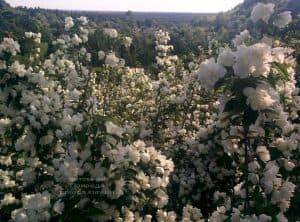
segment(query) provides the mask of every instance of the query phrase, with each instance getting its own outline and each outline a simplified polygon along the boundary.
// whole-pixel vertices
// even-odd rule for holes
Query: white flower
[[[124,45],[127,49],[128,48],[131,46],[132,42],[132,38],[128,37],[125,37],[124,40]]]
[[[3,189],[15,187],[16,183],[14,180],[13,181],[9,174],[11,172],[5,171],[4,172],[1,168],[0,170],[0,179],[1,177],[0,189]]]
[[[59,200],[55,202],[53,206],[53,211],[59,214],[63,214],[62,213],[64,209],[64,204],[65,203],[61,202],[61,200]]]
[[[24,77],[26,72],[25,65],[19,63],[19,61],[16,61],[9,67],[9,71],[13,73],[14,73],[20,77]]]
[[[12,204],[19,202],[18,201],[13,195],[12,193],[6,193],[0,203],[0,209],[4,206],[6,206]]]
[[[66,17],[65,20],[65,29],[67,30],[71,29],[74,25],[73,18],[71,17]]]
[[[75,45],[78,45],[82,43],[82,39],[76,34],[75,33],[72,39],[72,43]]]
[[[1,44],[0,45],[0,55],[2,52],[6,52],[12,54],[14,56],[18,53],[20,52],[20,46],[18,42],[13,40],[12,38],[3,38],[3,40]]]
[[[271,107],[276,103],[278,98],[277,97],[276,92],[270,89],[270,87],[261,84],[256,87],[256,89],[248,87],[249,88],[245,88],[243,92],[244,94],[247,98],[247,104],[249,104],[253,110],[256,110],[261,111],[259,110],[264,110]]]
[[[3,165],[8,166],[12,165],[12,160],[10,155],[8,156],[0,156],[0,164]]]
[[[133,149],[129,149],[128,152],[128,157],[132,162],[136,164],[137,163],[140,161],[140,154],[137,150]]]
[[[226,69],[222,66],[216,63],[214,58],[211,58],[207,60],[203,61],[196,72],[196,74],[202,85],[207,89],[212,89],[217,81],[221,78],[226,74]]]
[[[272,49],[273,60],[276,62],[283,64],[285,60],[286,53],[288,53],[288,49],[286,48],[281,47],[277,47]]]
[[[16,173],[17,178],[22,181],[26,185],[33,184],[35,182],[36,174],[33,168],[26,168],[22,170],[21,170]]]
[[[19,222],[29,222],[28,216],[27,215],[25,209],[21,208],[14,210],[11,212],[11,218],[14,220],[12,221]]]
[[[141,161],[145,163],[148,163],[150,160],[150,155],[147,153],[142,153],[141,157]]]
[[[246,41],[251,38],[250,34],[248,30],[246,30],[242,31],[239,35],[236,35],[234,39],[232,41],[235,47],[236,47],[245,43],[245,41]]]
[[[33,210],[37,210],[50,207],[50,194],[46,191],[42,192],[44,193],[39,193],[35,194],[25,195],[26,196],[22,197],[22,201],[21,199],[24,208],[26,209]]]
[[[5,133],[6,129],[10,126],[11,122],[11,120],[7,118],[1,118],[0,121],[0,134],[1,134]]]
[[[119,65],[120,59],[114,54],[116,53],[111,52],[113,53],[110,53],[106,55],[105,64],[111,67],[115,67]]]
[[[234,190],[234,194],[240,196],[240,197],[245,198],[246,196],[246,190],[244,189],[243,188],[244,183],[238,183],[240,184],[235,185],[233,189]]]
[[[251,13],[251,20],[254,22],[258,22],[256,21],[263,20],[267,24],[271,16],[274,12],[274,9],[275,5],[271,3],[266,4],[260,3],[259,3],[255,5]]]
[[[284,161],[284,168],[288,171],[292,171],[294,169],[296,165],[292,162],[286,159]]]
[[[289,209],[290,201],[290,200],[293,195],[296,185],[288,181],[285,181],[280,188],[280,189],[272,193],[272,197],[271,202],[272,204],[276,204],[280,207],[281,211],[285,211],[288,207]]]
[[[292,22],[292,16],[290,11],[286,11],[284,12],[283,12],[279,14],[277,19],[274,21],[274,25],[280,28],[284,28],[286,26],[290,23]]]
[[[235,52],[236,62],[233,66],[234,71],[236,75],[242,78],[247,77],[250,75],[257,77],[261,76],[265,76],[265,77],[269,74],[271,67],[270,62],[272,62],[272,60],[271,47],[263,43],[259,43],[248,47],[243,45],[238,47],[237,51]]]
[[[217,62],[218,64],[229,67],[233,65],[235,60],[235,55],[232,51],[231,49],[227,48],[223,49],[221,49],[221,52],[218,57]]]
[[[29,39],[33,39],[35,42],[39,44],[40,42],[41,44],[41,37],[42,37],[41,33],[26,32],[25,33],[25,37]]]
[[[82,24],[83,25],[87,25],[88,24],[88,20],[87,17],[83,16],[82,16],[78,18],[78,22],[79,20]]]
[[[261,180],[261,184],[263,185],[264,191],[267,193],[265,194],[270,194],[275,186],[273,185],[281,182],[281,179],[279,178],[277,178],[277,176],[279,172],[279,168],[275,161],[270,161],[266,164],[263,177]]]
[[[249,163],[248,166],[249,171],[253,173],[257,172],[260,168],[260,166],[258,162],[257,161],[253,161]]]
[[[202,215],[201,210],[197,208],[192,206],[193,205],[186,205],[183,209],[183,213],[182,218],[183,216],[182,222],[195,221],[199,222],[203,222],[205,220],[201,220]]]
[[[259,222],[271,222],[272,221],[272,217],[269,216],[264,214],[260,214],[262,215],[259,215]]]
[[[26,151],[33,150],[35,146],[34,147],[36,137],[35,136],[34,134],[30,132],[27,132],[19,138],[17,140],[15,144],[15,148],[17,151],[24,150]]]
[[[248,180],[252,182],[250,183],[257,184],[258,184],[259,180],[259,176],[257,174],[251,173],[248,175]]]
[[[296,150],[298,146],[298,142],[291,138],[290,139],[278,138],[273,142],[272,146],[273,145],[274,146],[282,152],[286,156],[291,156],[291,152],[294,150]]]
[[[156,45],[166,45],[170,39],[170,37],[169,33],[162,30],[158,30],[160,31],[155,32]]]
[[[168,200],[168,196],[163,190],[159,189],[155,191],[155,194],[157,198],[156,197],[156,201],[154,201],[154,205],[158,207],[159,208],[163,208],[166,204],[167,206]],[[176,215],[175,213],[171,216],[172,220],[168,219],[171,221],[174,221],[175,222]]]
[[[25,32],[25,37],[28,38],[32,38],[34,33],[32,32]]]
[[[126,181],[121,177],[119,180],[115,181],[115,185],[114,198],[116,198],[116,199],[123,195],[124,193],[124,187],[126,183]]]
[[[56,168],[58,168],[57,174],[57,178],[60,178],[60,180],[68,183],[72,183],[77,180],[79,174],[80,168],[78,161],[73,159],[72,158],[68,156],[68,158],[64,160],[61,161],[56,159],[53,160],[53,163]]]
[[[13,221],[20,222],[41,221],[49,221],[50,217],[50,212],[49,214],[48,210],[50,206],[50,194],[46,191],[41,194],[42,193],[30,194],[28,195],[24,194],[22,198],[22,203],[23,207],[15,210],[11,212],[11,217]]]
[[[288,222],[288,220],[284,215],[282,212],[280,213],[276,216],[277,221],[282,222]]]
[[[262,138],[265,134],[265,131],[262,127],[255,125],[251,124],[249,128],[249,134],[251,137],[255,137],[262,136]]]
[[[143,221],[146,222],[151,222],[152,220],[152,215],[147,215],[145,216]]]
[[[98,52],[98,58],[100,61],[104,59],[105,57],[105,52],[101,50]]]
[[[110,28],[105,28],[103,31],[105,35],[106,35],[111,38],[117,38],[118,37],[118,33],[116,29]]]
[[[256,150],[256,153],[262,161],[267,162],[271,159],[270,154],[268,150],[265,146],[258,146]]]
[[[69,92],[69,96],[70,100],[77,101],[79,100],[82,93],[82,92],[78,90],[76,88],[74,89],[73,90]]]
[[[83,117],[82,114],[75,114],[72,116],[66,113],[64,113],[64,116],[60,123],[61,127],[62,127],[62,131],[67,135],[72,133],[72,128],[75,128],[77,130],[81,129],[81,122],[83,121]]]
[[[123,134],[125,130],[122,128],[116,125],[110,121],[106,121],[108,122],[105,122],[105,126],[108,134],[115,135],[121,138],[122,138],[122,134]]]
[[[143,173],[145,172],[139,172],[136,176],[136,178],[142,188],[142,189],[146,189],[150,188],[149,179],[149,177],[148,176]]]

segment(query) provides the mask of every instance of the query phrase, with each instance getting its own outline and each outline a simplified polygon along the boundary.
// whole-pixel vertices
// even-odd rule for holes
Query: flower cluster
[[[104,30],[104,34],[110,37],[111,38],[117,38],[118,37],[118,33],[116,29],[109,28],[105,28]]]
[[[135,39],[118,33],[116,29],[106,28],[100,31],[108,45],[104,48],[89,50],[88,45],[92,30],[86,17],[74,18],[66,17],[64,33],[53,42],[50,55],[40,56],[42,37],[40,33],[25,32],[26,41],[32,49],[22,53],[19,43],[11,38],[4,38],[0,46],[0,220],[21,222],[64,221],[118,221],[172,222],[235,221],[287,221],[286,215],[299,188],[299,177],[295,171],[299,168],[300,127],[299,122],[300,100],[297,84],[293,50],[277,40],[257,37],[252,31],[244,30],[233,39],[231,43],[213,51],[218,42],[211,38],[207,53],[193,58],[188,64],[180,57],[173,55],[174,46],[170,45],[170,34],[162,29],[154,33],[156,58],[153,62],[151,72],[141,68],[127,66],[127,61],[115,49],[117,45],[130,55]],[[275,5],[258,3],[250,14],[253,22],[263,21],[282,28],[291,22],[290,12],[281,12],[276,17]]]

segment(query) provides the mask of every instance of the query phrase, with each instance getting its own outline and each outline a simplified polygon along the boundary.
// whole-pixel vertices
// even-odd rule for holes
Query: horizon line
[[[173,5],[168,6],[167,2],[172,1],[173,3],[173,0],[167,0],[166,2],[162,2],[159,0],[153,0],[153,3],[142,3],[137,0],[132,0],[128,1],[128,5],[125,0],[110,0],[111,3],[104,4],[100,1],[96,0],[74,0],[74,4],[70,4],[62,0],[54,0],[50,2],[41,0],[4,0],[10,7],[15,8],[39,9],[50,10],[82,12],[89,12],[110,13],[125,13],[129,11],[135,13],[152,13],[150,14],[162,13],[166,14],[168,13],[185,14],[189,14],[202,15],[200,14],[212,15],[222,13],[226,13],[237,7],[238,5],[242,4],[244,0],[229,0],[229,4],[224,5],[224,0],[212,0],[213,5],[209,3],[202,6],[200,1],[199,3],[201,5],[194,6],[187,6],[184,4],[182,4],[182,0],[175,0]],[[88,2],[94,2],[94,7],[86,3]],[[221,1],[218,8],[213,2],[217,3]],[[187,2],[191,2],[195,4],[194,0],[187,0]],[[154,8],[154,2],[157,5]]]
[[[90,12],[109,13],[127,13],[129,12],[134,14],[135,13],[142,13],[161,14],[159,13],[168,14],[200,14],[213,15],[221,13],[225,13],[229,11],[211,12],[201,12],[183,11],[135,11],[128,9],[130,10],[93,10],[81,9],[83,10],[77,9],[69,9],[55,8],[57,9],[51,8],[45,8],[37,6],[38,7],[19,6],[11,6],[9,7],[16,8],[35,9],[40,9],[45,10],[56,11],[75,12]]]

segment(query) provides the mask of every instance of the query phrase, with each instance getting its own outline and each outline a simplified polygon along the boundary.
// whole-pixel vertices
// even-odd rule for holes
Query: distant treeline
[[[64,21],[65,17],[70,16],[75,17],[84,16],[88,17],[91,22],[91,27],[97,31],[90,38],[89,46],[93,49],[97,49],[106,44],[101,39],[99,34],[101,29],[107,27],[116,29],[122,33],[132,37],[134,41],[131,48],[131,65],[141,66],[146,67],[154,61],[154,39],[153,35],[154,31],[160,29],[167,30],[170,34],[172,40],[171,44],[175,46],[174,53],[182,57],[183,59],[188,60],[191,55],[200,53],[199,46],[204,49],[209,48],[209,39],[215,39],[221,44],[227,42],[246,27],[249,27],[249,22],[250,8],[259,0],[247,0],[229,12],[216,14],[178,13],[152,13],[134,12],[130,11],[126,12],[108,12],[86,11],[72,11],[50,10],[38,8],[31,8],[21,7],[13,8],[3,0],[0,0],[0,38],[10,36],[22,41],[25,31],[41,32],[43,41],[49,43],[56,37],[64,32]],[[290,10],[293,12],[294,22],[282,32],[282,31],[273,34],[286,41],[292,41],[293,38],[300,38],[300,27],[298,15],[300,11],[300,0],[262,0],[268,2],[276,1],[276,5],[284,10]],[[120,49],[119,54],[126,57],[127,54]],[[50,52],[51,48],[46,49]],[[296,49],[299,46],[295,45]]]

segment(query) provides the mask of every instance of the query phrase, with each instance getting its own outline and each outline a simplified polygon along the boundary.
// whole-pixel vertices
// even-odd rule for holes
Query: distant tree
[[[11,6],[7,3],[5,2],[7,1],[1,0],[0,1],[0,9],[8,8]]]
[[[126,12],[126,16],[130,16],[134,13],[130,10],[129,10]]]
[[[300,13],[300,1],[298,0],[290,0],[288,7],[289,11],[290,10],[296,15]]]

